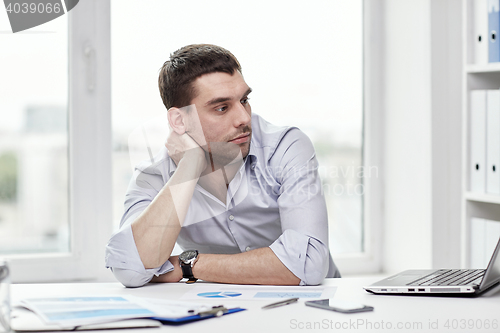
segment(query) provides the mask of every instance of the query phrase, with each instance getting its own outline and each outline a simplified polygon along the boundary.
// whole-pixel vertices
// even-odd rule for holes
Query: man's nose
[[[235,113],[235,127],[237,127],[244,126],[249,124],[251,120],[251,116],[249,112],[245,107],[245,106],[240,103],[239,103],[237,107],[237,109]]]

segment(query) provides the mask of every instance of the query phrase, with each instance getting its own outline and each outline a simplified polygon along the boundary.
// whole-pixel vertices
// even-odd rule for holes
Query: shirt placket
[[[235,197],[238,191],[241,187],[241,183],[245,177],[249,171],[247,167],[251,169],[252,173],[254,171],[256,163],[249,163],[251,162],[248,158],[245,163],[242,167],[239,172],[240,175],[238,181],[230,184],[228,191],[228,199],[231,198],[230,205],[228,207],[226,220],[227,222],[228,228],[233,237],[234,240],[241,252],[247,252],[253,249],[250,243],[248,245],[248,241],[240,237],[237,221],[238,221],[238,212],[235,207]]]

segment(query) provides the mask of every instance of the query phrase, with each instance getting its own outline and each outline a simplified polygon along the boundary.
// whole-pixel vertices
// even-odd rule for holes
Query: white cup
[[[10,278],[9,269],[8,265],[6,261],[0,260],[0,333],[11,332],[10,323],[11,310],[10,303]]]

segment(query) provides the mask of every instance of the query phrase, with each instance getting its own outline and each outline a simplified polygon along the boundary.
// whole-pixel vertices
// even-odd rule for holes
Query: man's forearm
[[[300,281],[278,258],[270,248],[266,247],[247,252],[231,255],[205,254],[200,254],[198,260],[193,268],[193,275],[197,278],[207,281],[223,283],[244,284],[290,285],[298,285]]]
[[[132,223],[132,229],[134,240],[142,262],[146,269],[155,268],[167,261],[171,253],[185,218],[200,172],[198,166],[191,160],[184,159],[179,162],[179,167],[169,181],[162,189],[140,216]]]

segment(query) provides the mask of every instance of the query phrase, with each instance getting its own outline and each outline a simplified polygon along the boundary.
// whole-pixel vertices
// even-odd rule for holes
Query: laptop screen
[[[492,284],[500,280],[500,254],[499,256],[500,248],[500,238],[497,244],[494,252],[486,270],[484,277],[480,285],[480,289],[486,288],[490,286]]]

